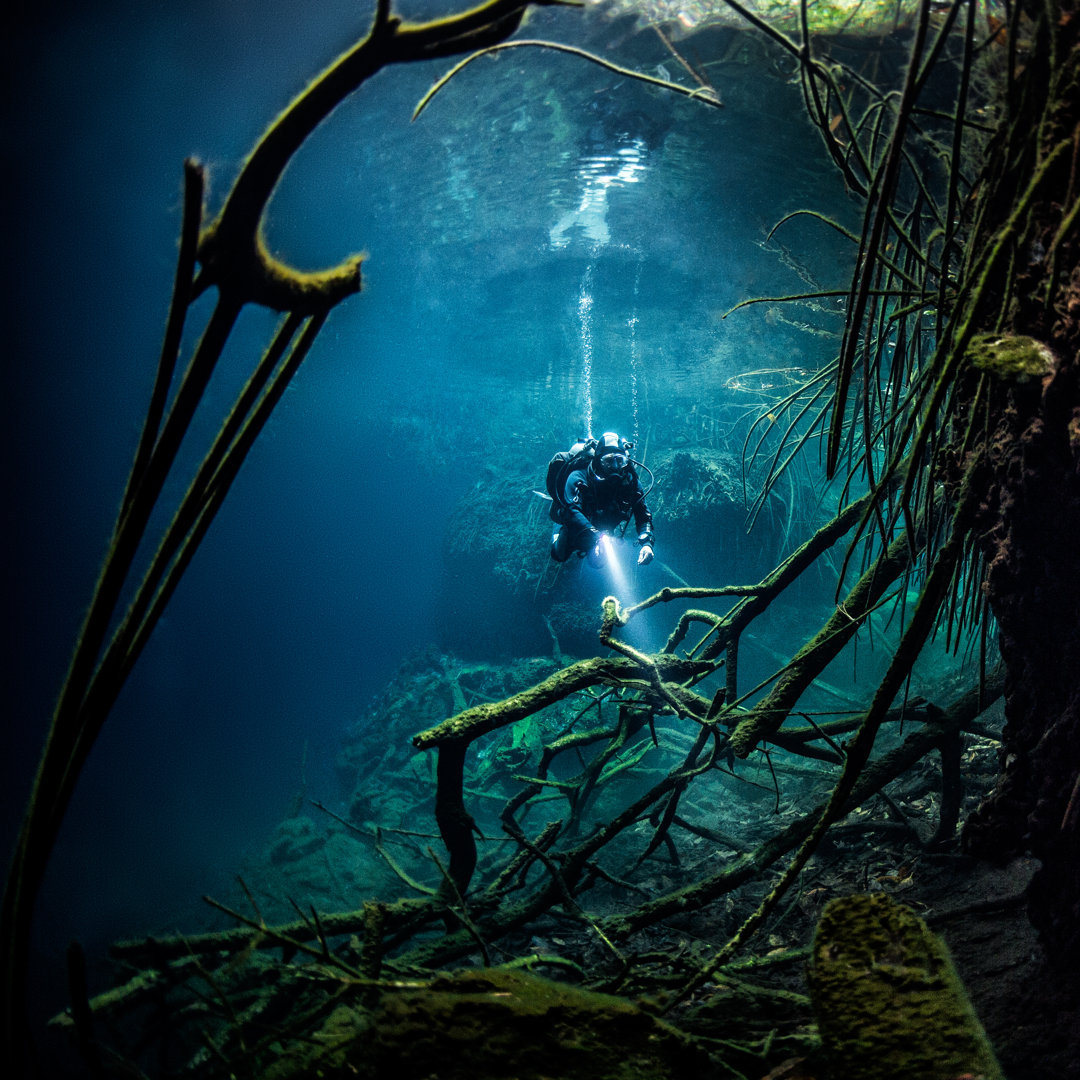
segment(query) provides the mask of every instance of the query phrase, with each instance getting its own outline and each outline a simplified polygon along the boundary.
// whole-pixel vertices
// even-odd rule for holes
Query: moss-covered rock
[[[1026,382],[1032,379],[1040,379],[1050,371],[1054,357],[1049,348],[1034,338],[1024,335],[1005,335],[989,334],[975,336],[968,347],[966,357],[975,369],[989,372],[1008,382]]]
[[[652,466],[659,480],[652,500],[654,517],[664,521],[666,527],[687,519],[692,526],[700,528],[704,516],[710,513],[724,515],[734,514],[741,524],[743,513],[740,462],[731,452],[698,446],[658,451]]]
[[[808,978],[830,1077],[840,1080],[954,1080],[962,1076],[1004,1080],[985,1034],[954,969],[947,948],[912,911],[882,893],[848,896],[833,901],[824,909],[816,932]]]

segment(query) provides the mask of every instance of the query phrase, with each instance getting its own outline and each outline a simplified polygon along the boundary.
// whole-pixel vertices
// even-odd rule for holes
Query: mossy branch
[[[904,533],[895,540],[888,549],[860,578],[817,633],[798,652],[777,680],[775,687],[740,720],[731,733],[731,749],[737,757],[746,758],[760,740],[777,732],[802,694],[839,653],[877,606],[888,588],[911,565],[912,540]]]
[[[600,657],[578,662],[554,674],[533,687],[500,701],[477,705],[415,735],[412,741],[415,748],[422,750],[454,742],[468,743],[479,737],[532,715],[551,704],[594,685],[620,685],[643,676],[642,666],[632,660]],[[714,669],[709,661],[692,661],[662,654],[651,659],[664,680],[683,684]]]
[[[516,30],[529,3],[522,0],[489,0],[468,11],[423,23],[410,24],[391,14],[387,3],[379,4],[367,36],[329,65],[277,117],[248,156],[218,216],[204,229],[198,248],[202,269],[195,286],[197,294],[214,285],[240,303],[257,303],[275,310],[307,314],[331,307],[360,290],[363,254],[352,255],[336,267],[316,272],[301,272],[279,261],[267,249],[261,228],[266,207],[289,161],[320,124],[362,84],[387,65],[437,58],[500,41]],[[560,0],[534,0],[541,4]]]
[[[916,607],[854,739],[848,745],[842,773],[824,808],[809,829],[796,854],[777,883],[733,936],[667,1006],[682,1000],[730,958],[760,926],[801,872],[827,830],[853,805],[850,799],[864,781],[864,774],[880,727],[936,622],[964,549],[977,497],[975,480],[976,468],[973,464],[969,469],[961,496],[954,511],[949,537],[938,553]],[[936,730],[931,723],[918,734],[933,737],[932,746],[936,747],[947,730]],[[970,709],[972,701],[981,703],[981,695],[976,692],[963,698]]]

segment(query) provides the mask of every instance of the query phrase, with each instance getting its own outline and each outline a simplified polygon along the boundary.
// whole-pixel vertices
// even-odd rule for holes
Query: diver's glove
[[[652,561],[654,554],[653,547],[649,544],[645,544],[640,548],[637,561],[638,565],[645,565]]]

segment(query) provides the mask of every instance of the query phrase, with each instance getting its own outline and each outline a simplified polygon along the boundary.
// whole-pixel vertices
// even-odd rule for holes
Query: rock
[[[293,817],[283,821],[277,826],[269,846],[270,861],[275,864],[284,864],[298,861],[318,850],[325,843],[325,838],[317,829],[312,820],[306,817]]]
[[[815,935],[808,981],[830,1075],[849,1080],[953,1080],[964,1075],[1003,1080],[1003,1074],[944,945],[912,911],[881,893],[846,896],[829,903],[824,910]]]

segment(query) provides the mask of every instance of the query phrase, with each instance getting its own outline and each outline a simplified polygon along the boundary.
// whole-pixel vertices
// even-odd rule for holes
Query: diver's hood
[[[619,479],[624,475],[630,464],[629,451],[630,445],[615,432],[605,432],[601,437],[595,448],[592,462],[594,474],[601,479]],[[605,458],[613,458],[618,460],[618,466],[605,468],[603,462]]]

